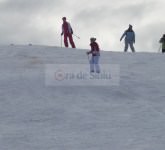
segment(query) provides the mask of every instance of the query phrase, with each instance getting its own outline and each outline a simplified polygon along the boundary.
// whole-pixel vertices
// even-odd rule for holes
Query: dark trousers
[[[133,53],[134,51],[135,53],[135,49],[133,45],[134,44],[133,41],[129,41],[125,40],[125,45],[124,52],[127,52],[128,48],[129,45]]]

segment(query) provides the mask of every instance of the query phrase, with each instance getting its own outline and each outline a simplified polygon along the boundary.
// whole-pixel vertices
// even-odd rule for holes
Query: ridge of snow
[[[146,53],[130,53],[108,52],[101,52],[101,64],[120,64],[120,86],[96,87],[88,87],[90,86],[79,87],[75,86],[71,87],[49,87],[45,85],[45,64],[88,64],[88,60],[86,54],[86,50],[60,48],[51,46],[17,46],[0,46],[0,149],[5,150],[65,150],[106,150],[110,149],[117,150],[156,150],[154,149],[164,150],[165,144],[165,92],[165,68],[164,54]]]

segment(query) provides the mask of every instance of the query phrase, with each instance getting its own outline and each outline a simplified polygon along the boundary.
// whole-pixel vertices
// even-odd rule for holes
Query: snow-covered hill
[[[165,56],[161,54],[147,53],[135,53],[101,52],[101,59],[100,63],[105,64],[118,64],[120,67],[120,84],[117,86],[72,86],[68,87],[48,86],[45,83],[45,64],[87,64],[88,60],[84,50],[42,46],[0,46],[0,150],[164,150],[165,146]]]

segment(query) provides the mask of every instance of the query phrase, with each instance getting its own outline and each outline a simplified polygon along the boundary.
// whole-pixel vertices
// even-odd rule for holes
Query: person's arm
[[[62,28],[61,37],[64,33],[64,31],[63,26],[62,24]]]
[[[68,27],[69,33],[73,34],[73,31],[71,26],[69,22],[68,25]]]
[[[133,30],[133,41],[135,44],[135,32]]]
[[[87,55],[91,54],[93,50],[93,48],[92,44],[90,44],[91,48],[91,50],[87,52]]]
[[[162,43],[163,42],[163,38],[162,37],[159,41],[159,43]]]
[[[87,55],[92,54],[93,50],[89,50],[91,51],[87,51]]]
[[[123,38],[126,34],[126,30],[121,37],[120,40],[121,42]]]

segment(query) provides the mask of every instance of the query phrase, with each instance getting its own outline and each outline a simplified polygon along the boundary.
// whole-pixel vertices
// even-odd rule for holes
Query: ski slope
[[[164,150],[165,148],[165,59],[165,55],[153,53],[139,53],[101,52],[100,64],[118,64],[120,67],[120,82],[119,86],[81,86],[72,86],[68,87],[48,86],[45,83],[45,64],[87,64],[88,60],[85,54],[86,50],[72,49],[44,46],[0,46],[0,150]]]

